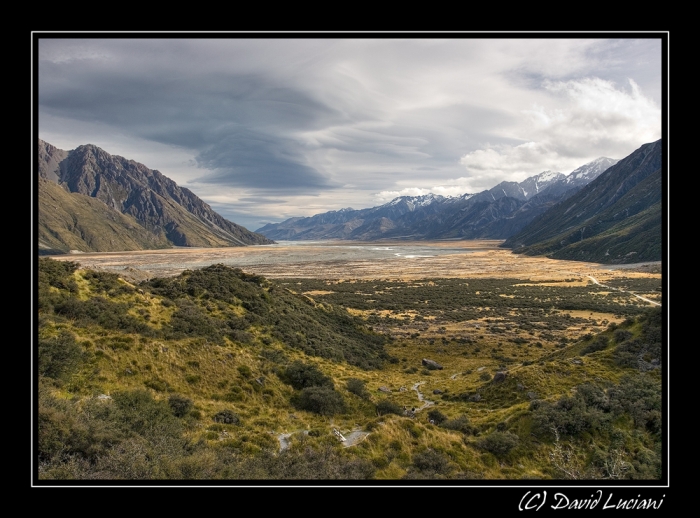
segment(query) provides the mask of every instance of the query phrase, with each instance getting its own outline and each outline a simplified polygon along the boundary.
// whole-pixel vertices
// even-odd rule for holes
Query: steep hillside
[[[580,260],[610,263],[624,263],[661,260],[662,252],[661,220],[662,216],[662,145],[660,140],[643,146],[608,170],[574,195],[556,205],[536,219],[527,227],[507,240],[503,246],[513,248],[514,252],[532,255],[547,255],[554,258]]]
[[[41,238],[47,249],[64,251],[72,249],[86,252],[161,248],[169,246],[215,247],[273,243],[268,238],[252,232],[221,217],[189,190],[181,187],[158,171],[149,169],[144,165],[118,156],[114,156],[93,145],[83,145],[71,151],[60,150],[45,142],[39,140],[39,179],[39,211],[42,228]],[[51,193],[43,192],[51,183],[64,189],[69,197],[62,196],[54,189],[50,189]],[[60,197],[66,201],[58,212],[51,200],[56,201]],[[110,220],[109,229],[105,229],[106,219]]]
[[[38,242],[39,254],[58,254],[67,253],[72,250],[87,251],[114,251],[170,248],[171,244],[163,236],[147,231],[133,217],[108,208],[100,200],[83,195],[70,193],[58,185],[43,178],[39,178],[39,197]]]

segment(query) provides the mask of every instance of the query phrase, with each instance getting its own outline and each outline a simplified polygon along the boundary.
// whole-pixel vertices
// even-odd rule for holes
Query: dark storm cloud
[[[89,142],[170,175],[224,212],[253,222],[309,214],[350,206],[361,208],[373,203],[373,197],[433,192],[452,196],[547,170],[570,170],[602,155],[619,158],[657,137],[660,114],[656,92],[661,91],[659,40],[512,38],[247,38],[195,39],[185,36],[169,39],[80,39],[48,38],[39,40],[39,136],[67,150]]]
[[[313,168],[302,164],[303,158],[299,153],[296,142],[240,128],[231,130],[211,147],[198,155],[197,160],[200,166],[213,172],[196,179],[195,182],[208,183],[256,188],[271,188],[277,190],[316,190],[333,187],[333,183]]]
[[[174,75],[161,60],[148,73],[139,65],[123,68],[120,59],[112,58],[113,68],[101,61],[97,64],[92,60],[78,60],[56,63],[43,63],[40,81],[39,104],[44,112],[53,116],[112,125],[137,136],[165,144],[195,149],[197,164],[213,171],[196,181],[251,187],[270,185],[282,188],[324,189],[333,185],[323,174],[305,163],[289,133],[315,129],[339,122],[343,118],[339,113],[313,98],[309,93],[281,84],[263,74],[210,72],[201,78],[194,74]]]

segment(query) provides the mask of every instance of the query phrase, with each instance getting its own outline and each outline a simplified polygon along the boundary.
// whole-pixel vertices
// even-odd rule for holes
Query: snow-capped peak
[[[557,179],[562,176],[562,173],[550,171],[548,170],[538,174],[535,178],[538,183],[550,182]]]
[[[590,182],[610,167],[614,165],[618,162],[618,159],[613,159],[605,157],[600,157],[576,169],[569,174],[566,179],[567,183],[586,181]]]

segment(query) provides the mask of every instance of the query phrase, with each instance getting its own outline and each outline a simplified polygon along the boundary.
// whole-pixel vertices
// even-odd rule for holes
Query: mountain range
[[[274,243],[270,239],[225,219],[188,189],[179,186],[172,180],[161,173],[135,161],[108,153],[96,146],[87,144],[70,151],[61,150],[39,139],[38,148],[38,230],[39,250],[40,254],[59,254],[71,251],[96,252],[170,248],[174,246],[193,247],[224,247]]]
[[[432,194],[414,197],[407,196],[399,197],[386,204],[376,207],[358,210],[348,208],[303,218],[292,218],[280,223],[264,225],[256,231],[275,240],[306,240],[329,239],[371,240],[382,239],[505,239],[520,231],[538,216],[575,193],[617,162],[613,159],[602,157],[577,169],[568,175],[556,172],[546,171],[521,182],[502,182],[490,189],[476,194],[466,194],[455,197],[448,197]]]

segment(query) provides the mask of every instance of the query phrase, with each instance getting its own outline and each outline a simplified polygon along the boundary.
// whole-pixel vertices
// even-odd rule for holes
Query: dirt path
[[[364,431],[358,428],[344,435],[346,440],[342,443],[344,447],[348,447],[353,446],[357,444],[366,438],[369,434],[369,432]]]
[[[657,306],[661,306],[661,304],[639,295],[632,292],[627,291],[617,288],[605,285],[599,282],[597,279],[590,275],[587,275],[587,277],[592,280],[595,284],[610,290],[617,291],[629,294],[634,296],[644,301]]]
[[[413,385],[412,389],[417,393],[418,400],[424,404],[421,407],[416,409],[415,412],[417,412],[426,408],[434,405],[434,402],[429,400],[425,399],[422,393],[418,389],[418,387],[427,382],[423,381],[424,382],[419,382]]]

